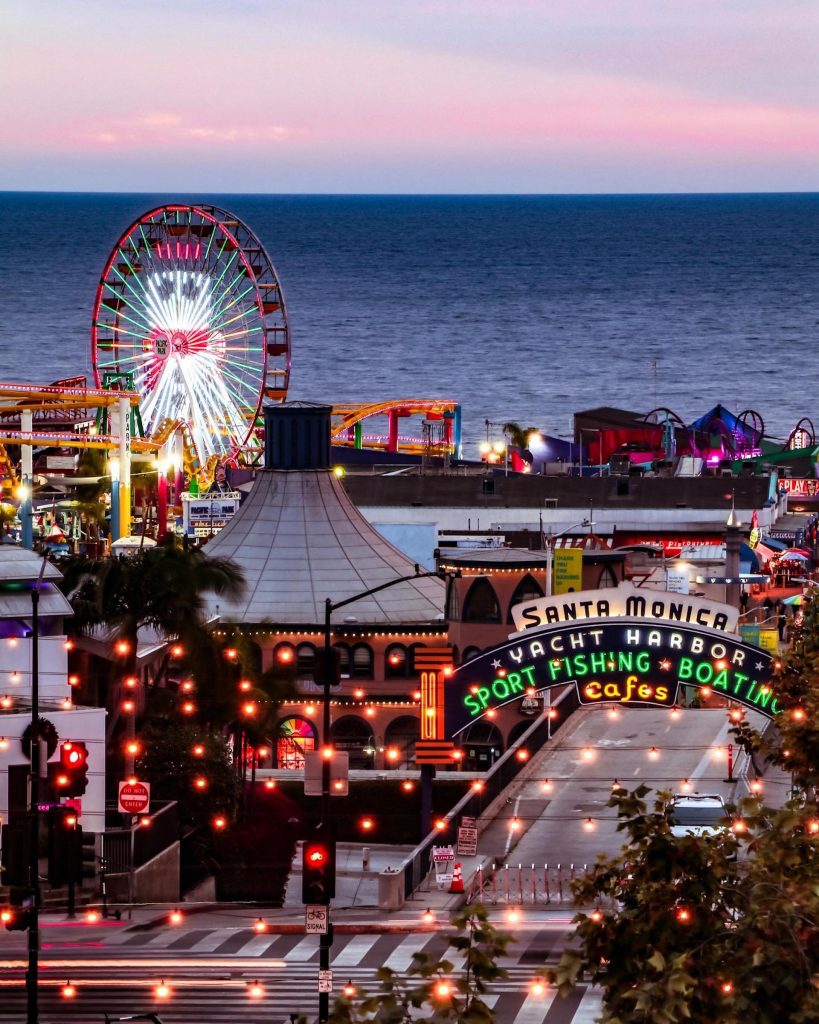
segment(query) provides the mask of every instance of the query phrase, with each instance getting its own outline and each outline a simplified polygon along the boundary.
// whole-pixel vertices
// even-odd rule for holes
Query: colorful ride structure
[[[132,463],[147,462],[156,479],[157,535],[167,528],[169,474],[175,473],[175,493],[178,500],[188,479],[194,494],[210,487],[219,465],[256,467],[264,447],[262,404],[286,401],[291,371],[290,331],[282,288],[276,271],[258,236],[234,214],[213,205],[167,204],[142,214],[123,232],[106,261],[94,300],[91,337],[95,388],[87,388],[85,376],[65,379],[50,385],[0,384],[0,472],[6,492],[17,493],[23,544],[32,546],[34,457],[47,452],[46,465],[56,462],[67,475],[46,480],[71,487],[72,449],[104,451],[106,463],[93,479],[111,494],[111,539],[129,536],[132,518]],[[461,407],[447,399],[402,399],[362,405],[338,405],[334,411],[334,444],[425,456],[460,454]],[[401,434],[400,420],[423,415],[421,436]]]
[[[332,443],[336,445],[381,450],[386,452],[419,455],[451,455],[457,458],[461,456],[462,444],[461,406],[452,399],[435,398],[431,399],[403,399],[361,404],[334,404],[332,414]],[[401,433],[401,420],[420,415],[424,417],[421,436]],[[370,430],[365,434],[365,427],[369,422]]]

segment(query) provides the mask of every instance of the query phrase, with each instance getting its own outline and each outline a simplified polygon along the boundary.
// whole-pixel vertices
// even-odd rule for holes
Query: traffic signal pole
[[[329,597],[325,600],[322,746],[326,751],[331,745],[331,725],[330,702],[332,680],[332,632],[331,617],[333,612],[349,604],[401,583],[422,578],[437,577],[438,572],[422,572],[417,563],[413,574],[395,578],[377,586],[337,602],[332,602]],[[330,759],[322,751],[322,784],[321,805],[322,825],[332,844],[335,840],[334,826],[331,817],[331,793],[330,789],[331,769]],[[333,926],[328,914],[327,932],[320,934],[319,961],[319,971],[330,971],[330,952],[333,941]],[[319,992],[319,1024],[326,1024],[329,1018],[330,992]],[[335,872],[335,860],[333,860],[333,869]]]
[[[30,801],[29,893],[27,898],[31,901],[28,934],[28,966],[26,974],[27,1009],[27,1024],[39,1024],[38,988],[39,962],[39,917],[40,901],[39,878],[39,785],[41,762],[41,751],[39,731],[39,610],[40,588],[43,578],[46,562],[43,556],[39,577],[31,592],[32,610],[30,767],[29,787]]]

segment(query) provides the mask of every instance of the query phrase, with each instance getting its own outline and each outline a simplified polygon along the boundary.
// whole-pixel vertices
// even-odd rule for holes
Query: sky
[[[819,4],[811,0],[222,0],[0,0],[0,189],[294,193],[544,193],[816,191],[819,158]]]

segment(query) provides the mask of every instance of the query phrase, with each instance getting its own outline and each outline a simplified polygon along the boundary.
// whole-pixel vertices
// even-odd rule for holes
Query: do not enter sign
[[[141,814],[148,811],[150,803],[150,784],[139,782],[130,782],[120,781],[118,795],[118,808],[121,813],[130,814]]]

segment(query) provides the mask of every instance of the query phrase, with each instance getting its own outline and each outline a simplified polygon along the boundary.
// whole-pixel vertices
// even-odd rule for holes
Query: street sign
[[[318,993],[331,993],[333,989],[332,982],[333,973],[331,969],[320,969],[318,973]]]
[[[150,783],[120,781],[118,791],[118,809],[120,813],[129,814],[141,814],[149,810],[150,802]]]
[[[457,839],[457,853],[458,857],[475,856],[477,853],[478,831],[473,827],[466,827],[462,826],[458,828]]]
[[[305,908],[305,932],[308,934],[326,934],[328,931],[328,926],[329,918],[328,907],[320,905],[307,905]]]

